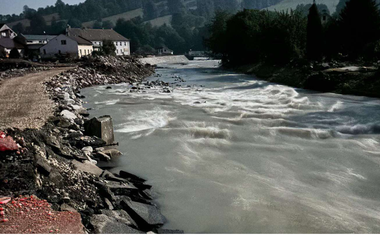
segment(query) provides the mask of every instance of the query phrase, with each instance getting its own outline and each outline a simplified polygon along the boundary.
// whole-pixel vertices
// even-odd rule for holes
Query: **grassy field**
[[[111,16],[109,17],[103,18],[103,21],[110,21],[114,24],[116,25],[117,20],[121,18],[127,20],[129,20],[141,16],[139,17],[143,17],[143,9],[141,8],[134,10]],[[90,21],[82,24],[85,27],[93,28],[92,27],[95,22],[96,21]]]
[[[161,26],[165,24],[168,24],[166,25],[171,26],[172,16],[173,15],[168,15],[166,16],[161,17],[148,21],[144,22],[146,23],[150,22],[152,26],[160,27]]]
[[[283,1],[275,5],[268,8],[266,9],[271,10],[281,11],[289,9],[294,9],[300,4],[310,4],[313,2],[310,0],[283,0]],[[337,4],[339,3],[339,0],[318,0],[317,3],[320,4],[326,4],[331,13],[335,12]]]
[[[12,27],[20,23],[26,28],[26,27],[30,27],[30,20],[28,19],[24,19],[22,20],[17,21],[9,23],[6,24],[10,27]],[[47,25],[51,25],[51,23],[54,17],[57,21],[58,19],[59,21],[60,17],[58,13],[53,13],[55,14],[46,15],[42,17],[45,19]]]

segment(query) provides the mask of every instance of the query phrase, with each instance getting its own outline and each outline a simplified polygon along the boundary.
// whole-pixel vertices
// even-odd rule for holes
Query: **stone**
[[[101,214],[104,214],[108,216],[116,219],[121,222],[125,223],[125,224],[133,227],[137,227],[137,225],[135,222],[127,212],[123,210],[106,210],[102,209],[104,210],[100,210]]]
[[[78,212],[74,209],[74,208],[65,203],[60,206],[61,211]]]
[[[103,170],[98,167],[90,162],[91,161],[85,161],[82,163],[78,161],[74,160],[73,159],[72,163],[76,168],[77,169],[84,172],[92,174],[98,177],[102,174]]]
[[[103,214],[97,214],[92,216],[90,220],[90,224],[94,227],[94,232],[98,234],[142,234],[143,232],[137,230],[129,226],[122,222],[117,221],[116,219]]]
[[[156,228],[161,226],[167,221],[164,217],[155,206],[132,201],[133,200],[124,199],[121,201],[121,205],[138,225],[140,229],[145,230],[143,231],[148,231],[152,228]]]
[[[37,162],[36,163],[40,172],[43,173],[43,174],[48,176],[52,170],[52,168],[49,164],[46,159],[42,158],[40,155],[36,155],[37,159]]]
[[[86,122],[85,122],[84,126],[85,130],[85,134],[91,136],[95,136],[100,138],[105,141],[107,145],[110,145],[114,143],[114,135],[112,118],[109,116],[103,116],[98,118],[94,118]]]
[[[95,158],[99,159],[101,161],[111,161],[111,157],[106,154],[105,154],[102,152],[98,152],[95,154]]]
[[[75,121],[73,120],[77,119],[77,117],[74,113],[67,110],[63,110],[61,113],[61,116],[71,121]]]
[[[128,182],[120,182],[110,181],[105,185],[116,195],[129,195],[138,194],[139,189],[135,187],[135,186]]]
[[[111,159],[113,159],[122,155],[122,154],[119,150],[115,149],[105,149],[107,150],[103,150],[102,153],[107,155],[111,157]]]
[[[159,228],[158,230],[157,228],[157,233],[160,234],[184,234],[184,231],[183,230],[179,230],[165,229]]]
[[[127,179],[131,179],[130,180],[143,183],[144,182],[146,182],[146,180],[139,177],[135,175],[125,171],[121,170],[119,173],[120,177]]]
[[[101,176],[102,177],[108,180],[119,182],[127,182],[127,180],[122,178],[120,178],[116,176],[110,172],[106,170],[104,170]]]
[[[93,152],[93,148],[91,146],[87,146],[87,147],[82,148],[82,150],[86,157],[87,156],[89,158],[90,158]]]
[[[114,207],[112,203],[108,198],[104,198],[105,205],[106,205],[109,210],[114,210]]]

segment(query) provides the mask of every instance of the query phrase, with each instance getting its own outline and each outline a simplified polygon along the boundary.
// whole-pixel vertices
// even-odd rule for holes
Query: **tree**
[[[208,26],[210,34],[210,37],[205,40],[205,45],[210,49],[216,54],[219,54],[226,55],[227,51],[227,39],[226,41],[227,36],[226,32],[227,28],[227,22],[230,17],[231,17],[230,14],[225,11],[217,11],[210,25]]]
[[[103,40],[103,45],[101,49],[104,54],[107,55],[111,55],[115,56],[116,55],[115,50],[116,52],[116,47],[114,43],[113,42],[109,40],[105,40],[104,42]]]
[[[147,0],[145,4],[144,5],[144,18],[147,20],[149,20],[157,18],[159,14],[156,4],[151,0]]]
[[[210,19],[214,16],[215,12],[215,8],[213,0],[197,0],[197,6],[198,14],[205,17],[206,19]]]
[[[13,25],[12,29],[19,34],[25,33],[25,29],[22,23],[21,22],[17,23],[14,27]]]
[[[106,29],[110,29],[114,28],[114,24],[109,20],[105,20],[107,21],[103,21],[102,24],[102,28]]]
[[[82,26],[82,25],[81,21],[76,18],[72,18],[68,21],[68,25],[69,25],[73,28],[81,28]]]
[[[32,17],[31,16],[30,29],[30,33],[35,34],[44,34],[44,33],[47,29],[46,23],[44,17],[41,15],[37,13]]]
[[[344,8],[341,12],[339,18],[339,27],[341,30],[343,52],[348,54],[352,59],[362,56],[365,50],[371,51],[370,47],[375,45],[380,38],[380,16],[378,8],[376,2],[372,0],[349,0]]]
[[[317,60],[321,59],[322,55],[322,41],[323,43],[322,30],[323,30],[320,16],[318,10],[317,5],[314,3],[309,10],[307,29],[307,57],[312,60]]]
[[[17,59],[21,57],[20,53],[19,53],[18,49],[14,48],[10,51],[10,53],[9,57],[15,59]]]
[[[186,12],[186,8],[185,5],[184,0],[168,0],[167,2],[170,13],[173,14],[179,13],[184,14]]]
[[[23,13],[25,18],[29,19],[35,15],[36,14],[36,10],[33,9],[28,7],[26,4],[23,8]]]
[[[102,20],[96,20],[93,25],[93,29],[102,29]]]

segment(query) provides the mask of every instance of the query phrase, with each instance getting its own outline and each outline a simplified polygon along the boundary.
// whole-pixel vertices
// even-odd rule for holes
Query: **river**
[[[161,77],[152,76],[147,80],[159,79],[168,82],[175,82],[177,75],[187,81],[180,87],[175,85],[173,93],[165,93],[158,87],[142,92],[130,92],[131,86],[126,84],[113,85],[111,90],[101,86],[84,89],[82,93],[92,116],[113,115],[116,139],[120,144],[119,148],[125,155],[108,164],[116,172],[122,169],[146,178],[153,187],[155,201],[168,221],[164,228],[182,229],[189,233],[380,233],[380,99],[313,92],[270,83],[249,76],[219,69],[217,61],[193,61],[186,65],[161,65],[157,72]]]

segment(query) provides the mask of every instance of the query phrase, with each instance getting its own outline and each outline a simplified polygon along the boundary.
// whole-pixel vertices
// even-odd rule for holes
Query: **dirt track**
[[[18,128],[22,130],[28,128],[39,128],[43,126],[48,117],[53,114],[53,103],[49,98],[45,90],[43,82],[54,76],[71,68],[59,68],[30,74],[20,77],[16,77],[5,80],[0,86],[0,131],[9,127]]]

